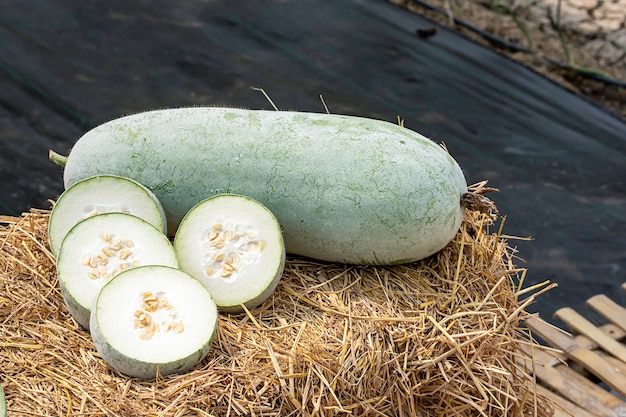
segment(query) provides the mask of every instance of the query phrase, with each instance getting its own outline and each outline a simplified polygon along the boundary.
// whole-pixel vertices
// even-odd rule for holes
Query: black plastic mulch
[[[195,105],[223,105],[253,108],[272,108],[263,95],[250,87],[263,87],[280,109],[324,112],[320,94],[332,112],[396,121],[399,115],[408,127],[445,144],[464,169],[469,183],[485,180],[502,191],[492,197],[506,218],[505,234],[533,238],[532,242],[511,241],[519,246],[520,266],[528,268],[527,285],[547,280],[560,284],[530,308],[549,318],[558,306],[583,306],[585,298],[598,292],[613,294],[626,277],[626,123],[618,117],[516,63],[441,26],[432,37],[416,37],[416,30],[428,31],[436,24],[381,0],[191,1],[187,2],[102,0],[79,3],[67,0],[0,1],[0,213],[16,215],[32,207],[49,208],[47,201],[62,192],[62,172],[47,160],[48,148],[65,154],[82,133],[100,123],[125,114],[155,108]]]

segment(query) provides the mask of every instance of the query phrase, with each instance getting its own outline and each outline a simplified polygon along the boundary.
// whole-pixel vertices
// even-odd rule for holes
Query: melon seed
[[[253,231],[248,229],[245,225],[239,224],[234,225],[218,221],[211,225],[211,230],[207,231],[205,235],[207,239],[208,245],[206,246],[208,262],[205,264],[204,271],[207,276],[214,276],[216,273],[223,278],[230,278],[238,269],[239,264],[248,262],[249,256],[245,253],[258,252],[264,250],[264,242],[259,240],[254,240],[257,234]]]
[[[115,258],[124,261],[131,257],[133,253],[133,249],[135,245],[131,239],[123,240],[119,237],[115,237],[108,233],[101,234],[101,240],[108,245],[102,247],[100,252],[92,256],[86,255],[81,261],[82,265],[90,268],[87,274],[90,279],[94,279],[103,278],[107,280],[121,272],[131,267],[139,266],[139,260],[133,260],[132,263],[127,262],[117,263],[109,269],[104,267],[111,265],[111,260]]]
[[[139,338],[143,340],[147,340],[160,333],[165,333],[171,331],[176,331],[176,333],[181,333],[185,330],[182,320],[174,320],[177,316],[176,312],[170,312],[169,315],[173,321],[163,321],[159,323],[154,322],[153,315],[160,310],[173,310],[173,307],[163,293],[154,294],[153,292],[146,291],[141,295],[142,303],[140,308],[133,313],[135,318],[134,325],[135,328],[143,329],[143,332],[139,334]]]

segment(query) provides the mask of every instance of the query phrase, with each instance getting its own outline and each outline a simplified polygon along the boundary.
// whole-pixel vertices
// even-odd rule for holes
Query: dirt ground
[[[581,94],[626,118],[626,0],[426,0],[388,0],[456,30],[469,37],[489,46]],[[420,30],[416,36],[429,36],[432,32]]]

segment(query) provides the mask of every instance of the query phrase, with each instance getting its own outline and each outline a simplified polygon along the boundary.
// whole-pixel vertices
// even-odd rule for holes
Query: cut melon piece
[[[97,350],[110,367],[126,375],[148,379],[161,375],[186,372],[200,362],[207,354],[217,327],[218,311],[207,289],[198,280],[178,269],[162,266],[145,266],[132,269],[119,274],[104,286],[96,299],[91,317],[90,331]]]
[[[84,179],[74,184],[62,193],[57,200],[51,212],[48,230],[49,241],[52,253],[56,256],[66,234],[78,221],[96,214],[111,212],[121,212],[135,215],[143,219],[165,233],[167,232],[166,218],[161,204],[156,196],[148,188],[132,179],[111,175],[99,175]]]
[[[285,249],[280,226],[274,215],[263,205],[257,201],[245,196],[229,194],[222,194],[204,200],[193,207],[181,221],[174,240],[174,246],[182,269],[205,284],[220,310],[226,312],[237,312],[242,310],[242,304],[251,309],[258,306],[270,296],[276,287],[282,274],[285,262]]]
[[[6,417],[6,400],[5,396],[4,391],[1,385],[0,386],[0,417]]]
[[[178,267],[176,254],[171,243],[163,233],[145,220],[133,215],[121,213],[103,213],[84,219],[71,228],[60,247],[57,263],[57,272],[63,296],[71,314],[81,326],[88,328],[91,307],[99,291],[107,281],[124,270],[144,265],[159,265]]]

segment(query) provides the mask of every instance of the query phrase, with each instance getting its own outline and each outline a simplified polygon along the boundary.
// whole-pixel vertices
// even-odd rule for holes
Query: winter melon
[[[182,218],[194,205],[210,196],[226,193],[245,195],[262,203],[274,213],[283,229],[287,252],[322,260],[361,264],[396,264],[422,259],[442,249],[453,239],[462,221],[464,208],[460,201],[467,190],[465,177],[459,165],[447,151],[431,140],[409,129],[393,123],[361,117],[298,112],[250,110],[212,107],[196,107],[149,111],[112,120],[89,131],[76,142],[67,159],[55,154],[54,159],[65,163],[64,181],[66,187],[92,175],[111,174],[132,178],[152,190],[165,209],[170,235],[174,234]]]

